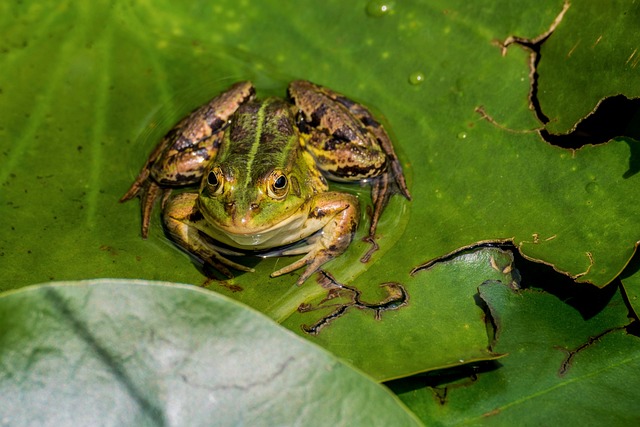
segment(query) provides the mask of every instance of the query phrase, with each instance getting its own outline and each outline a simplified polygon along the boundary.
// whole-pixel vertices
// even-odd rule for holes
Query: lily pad
[[[601,291],[599,297],[610,298],[607,308],[586,320],[579,311],[550,294],[534,290],[514,291],[502,284],[488,283],[480,287],[480,297],[487,303],[497,328],[495,350],[509,354],[500,361],[498,369],[472,374],[457,381],[424,386],[411,390],[404,384],[401,389],[393,387],[403,400],[428,425],[436,422],[443,425],[510,425],[519,424],[544,425],[555,424],[561,419],[570,420],[571,424],[598,424],[606,420],[613,420],[620,425],[631,425],[640,415],[635,390],[640,384],[640,338],[627,334],[625,328],[629,323],[626,306],[619,291],[612,295],[608,290]]]
[[[563,7],[562,1],[520,3],[516,9],[494,1],[489,9],[478,2],[440,3],[403,2],[373,14],[365,1],[356,4],[333,1],[284,5],[280,2],[215,3],[193,2],[189,6],[161,1],[152,4],[99,2],[30,6],[13,2],[2,5],[0,60],[0,136],[3,142],[1,171],[3,228],[0,249],[4,289],[47,280],[112,276],[168,280],[201,284],[206,280],[165,240],[156,219],[150,240],[139,240],[138,206],[116,204],[159,137],[179,118],[235,80],[253,79],[262,95],[283,94],[289,80],[302,77],[331,87],[372,107],[390,128],[416,201],[393,200],[379,231],[380,250],[371,263],[385,263],[387,274],[372,286],[384,281],[403,281],[414,266],[478,241],[510,239],[529,257],[554,265],[571,276],[603,286],[621,271],[635,249],[640,223],[628,202],[638,197],[637,176],[623,179],[629,157],[628,141],[620,140],[574,153],[549,146],[537,133],[519,133],[540,126],[529,106],[528,52],[512,46],[504,57],[495,42],[513,34],[533,36],[546,32]],[[367,245],[360,244],[329,267],[334,272],[351,264],[350,283],[369,265],[355,267]],[[573,4],[558,29],[600,17],[588,4]],[[272,271],[277,260],[261,262],[257,274],[239,277],[236,283],[244,289],[267,281],[265,273]],[[554,57],[546,52],[540,66]],[[593,65],[609,63],[595,56]],[[283,277],[280,281],[294,282],[296,277]],[[548,42],[562,38],[556,33]]]
[[[640,175],[628,173],[632,140],[620,137],[601,145],[569,150],[551,146],[535,131],[544,125],[530,108],[529,51],[515,45],[503,50],[499,43],[512,34],[533,38],[550,30],[565,6],[562,0],[513,2],[413,1],[389,3],[384,10],[369,2],[254,1],[128,2],[98,1],[87,3],[28,4],[13,1],[0,5],[0,137],[2,144],[0,168],[0,290],[7,290],[42,281],[107,277],[139,278],[202,285],[247,303],[283,323],[304,303],[316,306],[328,293],[312,279],[301,287],[294,286],[299,272],[271,280],[268,275],[286,262],[283,258],[241,260],[256,266],[256,271],[223,283],[207,277],[167,240],[155,215],[149,240],[139,238],[139,208],[135,203],[117,204],[158,140],[177,120],[233,82],[248,79],[254,81],[260,96],[283,95],[290,80],[301,78],[323,84],[369,106],[390,131],[415,199],[410,202],[394,196],[378,227],[379,250],[367,264],[359,261],[370,246],[362,241],[368,220],[365,208],[356,240],[345,254],[325,266],[327,271],[340,283],[362,291],[362,301],[376,303],[388,298],[382,283],[395,282],[407,287],[410,304],[376,318],[365,312],[359,313],[372,328],[390,324],[392,319],[413,318],[412,294],[419,295],[425,283],[440,283],[453,276],[448,266],[410,277],[413,268],[481,242],[510,241],[527,257],[550,265],[576,280],[604,286],[618,276],[633,254],[640,237],[640,219],[631,200],[640,199]],[[406,368],[410,373],[478,358],[482,334],[473,333],[466,350],[445,355],[447,346],[435,348],[441,358],[432,364]],[[601,22],[597,10],[576,1],[555,28]],[[467,284],[478,285],[477,264],[467,262],[459,272]],[[335,188],[356,193],[364,206],[370,203],[368,191],[353,184]],[[544,52],[538,68],[542,85],[545,60],[554,61],[554,54]],[[475,316],[474,331],[479,331],[480,314],[474,305],[466,315]],[[593,66],[609,67],[608,58],[593,57]],[[468,287],[450,302],[468,302]],[[345,336],[361,333],[359,320],[354,322]],[[445,300],[446,291],[434,290],[433,301]],[[300,323],[315,323],[292,318],[290,326],[299,332]],[[351,314],[333,324],[340,325],[358,317]],[[445,338],[447,330],[439,322],[436,332]],[[431,313],[439,321],[453,314]],[[545,43],[561,38],[556,32]]]
[[[0,412],[6,425],[221,425],[345,425],[350,424],[393,425],[420,425],[416,418],[386,389],[319,348],[297,337],[254,311],[219,295],[179,284],[136,281],[103,280],[87,282],[72,282],[30,287],[0,296]]]
[[[413,402],[402,396],[429,423],[514,423],[532,414],[549,423],[537,409],[543,404],[551,418],[570,414],[588,422],[618,414],[638,417],[630,391],[637,387],[637,338],[626,333],[628,310],[619,294],[607,298],[640,242],[640,218],[634,203],[640,196],[636,139],[624,136],[573,151],[550,145],[540,133],[568,133],[610,95],[638,98],[634,26],[640,9],[636,2],[617,0],[607,4],[563,0],[489,1],[296,1],[257,0],[96,2],[2,2],[0,15],[0,291],[9,291],[0,300],[46,291],[13,291],[37,282],[115,277],[189,283],[213,290],[254,307],[308,340],[317,342],[381,380],[422,372]],[[362,240],[369,220],[365,209],[356,239],[347,252],[326,265],[325,272],[296,287],[298,272],[272,280],[268,275],[291,260],[242,258],[257,270],[224,282],[208,276],[167,240],[155,214],[149,239],[141,240],[139,208],[136,203],[117,204],[155,144],[180,118],[237,80],[253,80],[260,96],[284,96],[289,81],[305,78],[336,90],[370,107],[389,131],[405,171],[414,201],[393,197],[378,226],[379,249],[368,263],[359,262],[370,246]],[[587,316],[550,295],[529,290],[517,293],[505,287],[516,279],[509,255],[496,249],[460,252],[485,242],[509,242],[528,259],[547,264],[571,278],[600,287],[608,305]],[[183,341],[214,314],[204,309],[215,296],[208,291],[163,284],[151,300],[138,300],[133,286],[106,303],[138,301],[123,308],[134,321],[142,307],[170,295],[190,306],[168,312],[172,322],[192,321],[174,335]],[[16,336],[7,328],[0,335],[35,349],[30,359],[11,354],[20,374],[36,371],[40,357],[67,355],[54,339],[30,342],[49,323],[34,320]],[[101,305],[92,308],[104,317],[100,333],[112,333],[104,354],[116,354],[122,364],[136,364],[135,345],[118,354],[118,339],[148,331],[144,322],[125,329],[109,321]],[[621,278],[629,304],[638,313],[638,268],[631,265]],[[502,44],[511,36],[534,41],[545,35],[534,71],[528,47]],[[155,406],[165,391],[155,379],[143,383],[141,395]],[[497,341],[489,346],[483,300],[499,326]],[[338,184],[335,189],[356,193],[364,207],[371,203],[367,188]],[[22,304],[7,308],[34,317],[40,304],[27,297]],[[453,368],[474,371],[472,376],[451,386],[439,376],[457,373]],[[76,335],[71,353],[99,362]],[[319,370],[308,370],[300,377],[309,385]],[[420,387],[424,378],[438,378],[428,392]],[[532,92],[548,121],[532,109]],[[1,316],[7,326],[27,317]],[[411,275],[415,268],[435,259],[433,266]],[[569,353],[574,355],[562,376],[559,371]],[[125,384],[119,383],[118,396],[130,396]],[[113,379],[115,373],[101,367],[104,378]],[[79,302],[76,312],[92,316]],[[344,314],[330,316],[343,305]]]

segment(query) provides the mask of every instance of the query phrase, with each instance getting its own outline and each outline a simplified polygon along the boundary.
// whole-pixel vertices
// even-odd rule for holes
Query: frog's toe
[[[141,196],[141,214],[142,218],[141,231],[142,236],[145,240],[148,236],[151,215],[156,201],[162,193],[164,198],[166,198],[166,191],[154,183],[151,183],[142,189]]]
[[[308,253],[307,255],[295,262],[275,272],[271,273],[270,277],[275,277],[286,274],[303,267],[308,266],[296,282],[297,285],[301,285],[314,273],[319,270],[322,265],[331,259],[332,257],[322,256],[322,254],[312,253]]]
[[[120,198],[119,203],[123,203],[134,198],[139,196],[142,190],[143,181],[142,180],[141,182],[139,177],[130,187],[124,195]]]
[[[232,268],[239,271],[248,272],[254,272],[254,269],[232,261],[228,259],[218,255],[213,257],[209,259],[207,263],[226,277],[230,278],[234,277],[229,268]]]
[[[270,277],[277,277],[289,273],[305,266],[310,262],[308,253],[306,256],[300,259],[295,262],[284,267],[272,273],[271,273]],[[302,281],[302,276],[297,282],[298,285],[305,281],[311,273]]]
[[[158,184],[146,178],[149,176],[143,172],[137,180],[132,185],[125,195],[119,200],[122,203],[137,197],[139,197],[141,201],[141,215],[142,219],[141,224],[141,235],[145,240],[148,236],[150,218],[156,201],[162,194],[163,200],[163,207],[170,190],[166,189],[162,189]]]
[[[250,272],[255,272],[255,269],[253,268],[242,265],[241,264],[233,263],[233,268],[239,270],[239,271]]]

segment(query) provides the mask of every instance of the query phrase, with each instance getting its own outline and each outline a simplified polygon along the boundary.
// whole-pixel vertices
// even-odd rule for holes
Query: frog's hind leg
[[[165,229],[171,240],[186,252],[194,257],[199,261],[210,266],[217,271],[228,278],[234,277],[229,268],[252,273],[253,269],[227,259],[223,254],[239,255],[231,251],[222,250],[209,242],[195,225],[202,217],[196,206],[197,193],[181,193],[169,198],[163,211],[163,221]]]
[[[333,147],[337,146],[331,139],[340,143],[354,143],[359,140],[360,149],[365,148],[370,158],[364,161],[371,162],[365,167],[361,168],[377,175],[386,175],[383,182],[378,190],[374,190],[374,198],[376,194],[384,196],[381,203],[375,204],[376,208],[383,209],[392,194],[402,194],[407,200],[411,200],[411,196],[407,187],[401,164],[396,154],[389,136],[381,123],[375,119],[369,110],[364,106],[331,89],[305,81],[293,81],[290,86],[290,91],[298,105],[314,123],[315,128],[325,134],[324,145]],[[354,180],[368,178],[373,175],[364,176],[360,174],[356,174],[351,177],[343,173],[339,178],[346,180]],[[381,151],[386,156],[386,164],[382,167],[371,167],[380,161],[377,155]],[[309,98],[304,95],[311,92],[321,95],[312,99],[313,102],[304,102]],[[355,127],[345,125],[353,121],[359,124]],[[332,107],[327,100],[333,101],[337,105]],[[302,134],[310,132],[301,128]],[[353,166],[344,171],[353,171]],[[322,144],[316,143],[317,148]]]
[[[148,235],[151,215],[154,206],[157,200],[161,197],[161,204],[164,209],[166,201],[171,193],[171,189],[161,187],[154,182],[150,181],[148,185],[144,189],[141,195],[141,214],[142,218],[141,231],[142,236],[145,240]]]
[[[154,206],[158,198],[162,197],[162,204],[164,205],[171,191],[170,189],[165,189],[161,187],[155,182],[148,178],[148,172],[144,171],[132,185],[125,195],[120,200],[121,204],[138,196],[141,200],[141,215],[142,219],[141,228],[141,234],[143,239],[147,239],[148,235],[151,214]]]
[[[367,263],[371,257],[379,248],[375,238],[378,223],[382,213],[393,193],[388,190],[389,185],[388,174],[384,172],[384,174],[374,179],[371,188],[371,192],[373,207],[368,213],[371,219],[368,235],[363,238],[362,240],[370,244],[371,246],[367,252],[360,258],[360,262]]]
[[[369,235],[363,239],[371,244],[372,248],[361,260],[366,263],[377,248],[375,237],[379,219],[393,194],[399,194],[411,201],[411,196],[407,187],[401,165],[388,135],[382,124],[376,120],[367,108],[332,90],[306,81],[296,81],[291,83],[289,90],[290,94],[303,114],[298,126],[303,136],[302,144],[315,158],[318,166],[329,179],[341,181],[369,181],[372,186],[372,199],[373,205]]]

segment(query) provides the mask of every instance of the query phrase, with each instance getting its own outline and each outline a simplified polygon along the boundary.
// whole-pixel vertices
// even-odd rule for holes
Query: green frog
[[[360,219],[360,206],[357,197],[351,194],[329,190],[327,179],[338,181],[364,181],[371,184],[373,207],[367,240],[376,248],[375,235],[378,220],[390,197],[396,193],[411,199],[400,164],[386,131],[365,107],[327,88],[300,79],[289,84],[287,100],[274,97],[258,100],[251,82],[236,83],[205,105],[195,110],[171,129],[154,150],[121,202],[140,196],[142,215],[142,236],[146,238],[153,207],[157,199],[162,198],[163,225],[170,239],[191,255],[229,278],[233,277],[231,270],[254,271],[228,257],[269,252],[279,255],[304,255],[290,264],[272,273],[273,278],[305,267],[296,284],[301,284],[328,261],[342,254],[351,243]],[[170,195],[172,188],[198,185],[200,190]]]

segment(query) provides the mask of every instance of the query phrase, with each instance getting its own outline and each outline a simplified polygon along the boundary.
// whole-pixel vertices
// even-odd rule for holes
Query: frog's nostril
[[[252,203],[250,206],[250,210],[257,210],[259,206],[257,203]]]

